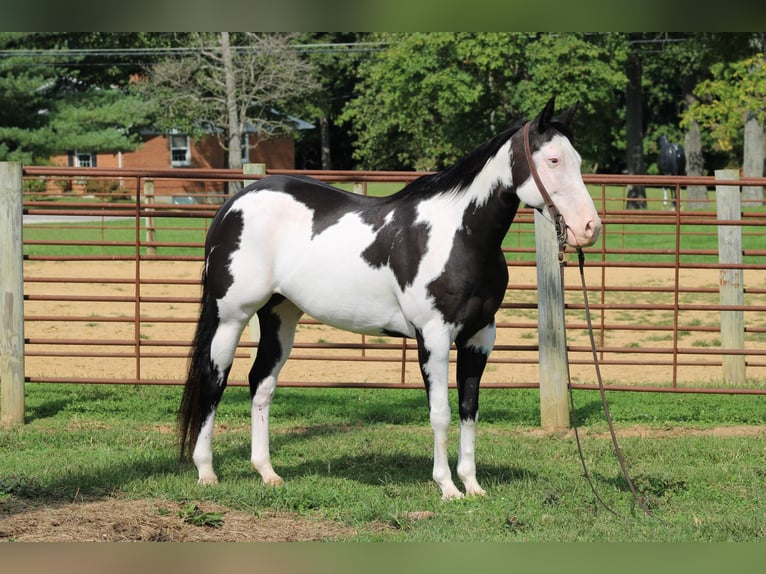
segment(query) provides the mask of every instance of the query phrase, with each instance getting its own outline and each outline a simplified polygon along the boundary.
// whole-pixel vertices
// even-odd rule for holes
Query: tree
[[[516,89],[514,100],[525,116],[532,117],[541,109],[550,95],[556,95],[561,106],[579,102],[578,112],[575,118],[575,132],[578,148],[586,163],[586,170],[619,171],[622,160],[615,152],[624,148],[620,123],[622,118],[621,97],[627,82],[625,70],[628,46],[623,36],[614,34],[596,35],[574,34],[541,34],[528,43],[523,52],[524,71]]]
[[[33,163],[46,163],[52,155],[76,149],[85,152],[132,150],[139,144],[138,131],[148,120],[152,105],[126,91],[127,73],[122,86],[117,84],[114,77],[102,66],[98,68],[84,64],[85,56],[72,55],[71,45],[88,46],[87,40],[104,39],[102,34],[87,35],[60,33],[1,33],[0,50],[7,51],[0,60],[0,159]]]
[[[334,33],[308,33],[299,39],[306,57],[316,69],[316,76],[320,89],[311,94],[297,112],[299,116],[315,120],[319,129],[304,131],[296,146],[296,161],[305,169],[350,169],[354,168],[348,123],[342,125],[338,120],[344,106],[354,95],[359,63],[381,48],[379,44],[368,42],[367,33]]]
[[[56,77],[54,68],[46,62],[26,57],[9,56],[0,59],[0,160],[33,163],[49,157],[55,150],[54,134],[49,125],[47,111],[49,99],[55,87]],[[1,33],[0,38],[0,49],[6,50],[15,47],[24,39],[22,34]]]
[[[521,57],[521,38],[516,34],[418,33],[414,34],[383,34],[375,37],[389,46],[360,64],[357,96],[346,105],[340,119],[349,124],[356,139],[355,157],[368,169],[407,169],[430,170],[440,168],[452,162],[481,140],[489,137],[496,126],[505,126],[518,111],[512,108],[510,85]]]
[[[377,38],[389,46],[360,65],[358,95],[344,109],[341,119],[350,124],[356,139],[356,158],[367,168],[439,170],[522,117],[534,117],[551,95],[559,95],[559,106],[570,105],[579,99],[582,109],[577,121],[578,145],[593,168],[613,163],[613,139],[617,134],[611,128],[618,113],[617,96],[626,81],[621,68],[625,51],[607,36],[586,36],[581,34],[471,33],[380,34]]]
[[[716,63],[711,68],[711,78],[699,83],[693,92],[697,98],[685,112],[682,122],[685,126],[695,122],[709,131],[713,146],[725,152],[734,152],[732,159],[739,156],[738,149],[742,150],[745,175],[759,177],[764,173],[764,126],[766,122],[766,60],[762,53],[731,63]],[[764,199],[762,187],[747,189],[746,198],[760,202]],[[738,142],[743,142],[741,149]]]
[[[296,99],[306,96],[318,87],[311,67],[291,45],[296,35],[281,33],[234,33],[223,32],[190,34],[178,39],[195,50],[183,57],[170,57],[155,65],[149,71],[147,81],[138,84],[137,88],[151,99],[162,103],[161,112],[157,119],[158,127],[166,130],[177,129],[197,137],[212,131],[218,135],[222,145],[228,151],[228,167],[235,169],[241,168],[241,142],[247,128],[252,126],[261,140],[294,131],[294,125],[286,112]]]

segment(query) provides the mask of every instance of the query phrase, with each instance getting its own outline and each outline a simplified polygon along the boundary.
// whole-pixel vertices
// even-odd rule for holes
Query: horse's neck
[[[443,202],[433,215],[443,220],[448,219],[452,221],[456,231],[465,230],[469,232],[472,242],[484,251],[500,246],[514,218],[519,205],[519,200],[512,188],[505,183],[506,178],[500,178],[490,170],[484,170],[470,185],[454,194],[445,194],[442,198]]]

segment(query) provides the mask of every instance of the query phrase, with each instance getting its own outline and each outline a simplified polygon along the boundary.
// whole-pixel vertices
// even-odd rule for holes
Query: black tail
[[[212,340],[218,326],[217,305],[208,288],[206,275],[203,270],[202,281],[203,289],[200,316],[198,322],[191,352],[189,358],[188,375],[178,413],[178,424],[180,443],[180,460],[190,458],[197,441],[208,405],[202,404],[205,393],[205,385],[210,385],[213,377],[213,370],[210,354]]]

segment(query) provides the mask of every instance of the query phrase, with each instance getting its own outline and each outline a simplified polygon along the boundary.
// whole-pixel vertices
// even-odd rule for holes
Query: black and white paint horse
[[[501,245],[521,202],[547,212],[524,152],[522,124],[518,124],[483,144],[447,170],[419,178],[391,197],[378,198],[356,195],[303,176],[269,176],[245,188],[222,205],[211,225],[206,239],[202,305],[179,416],[182,456],[190,451],[202,484],[217,483],[212,454],[214,419],[242,330],[256,312],[260,323],[260,343],[249,376],[252,405],[252,465],[268,486],[282,484],[269,459],[269,410],[279,373],[291,350],[298,321],[304,313],[335,327],[359,333],[416,338],[419,362],[427,393],[434,444],[433,476],[446,500],[464,495],[453,483],[447,455],[447,437],[450,415],[448,400],[448,369],[450,346],[456,345],[460,425],[460,442],[457,471],[468,495],[485,494],[476,479],[474,448],[480,379],[495,339],[495,314],[506,292],[508,273]],[[531,158],[554,203],[567,222],[567,243],[579,247],[594,244],[602,224],[580,174],[581,159],[567,135],[575,107],[553,118],[553,98],[529,128]]]
[[[662,175],[685,175],[686,161],[684,148],[679,143],[670,143],[666,136],[660,136],[659,140],[658,169]],[[667,188],[663,188],[664,205],[666,206],[670,203],[673,208],[676,204],[676,188],[674,187],[669,190]]]

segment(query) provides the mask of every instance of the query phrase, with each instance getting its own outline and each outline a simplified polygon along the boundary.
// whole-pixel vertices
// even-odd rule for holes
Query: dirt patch
[[[127,500],[113,499],[76,502],[48,507],[43,504],[14,499],[0,502],[0,541],[49,542],[110,542],[133,541],[182,542],[233,542],[254,541],[273,542],[338,540],[355,534],[353,528],[326,521],[312,520],[293,514],[274,511],[254,513],[232,510],[213,503],[201,503],[192,510],[188,506],[173,502],[153,500]],[[216,513],[220,513],[220,526],[205,525],[217,517]],[[192,516],[202,517],[194,525]]]

